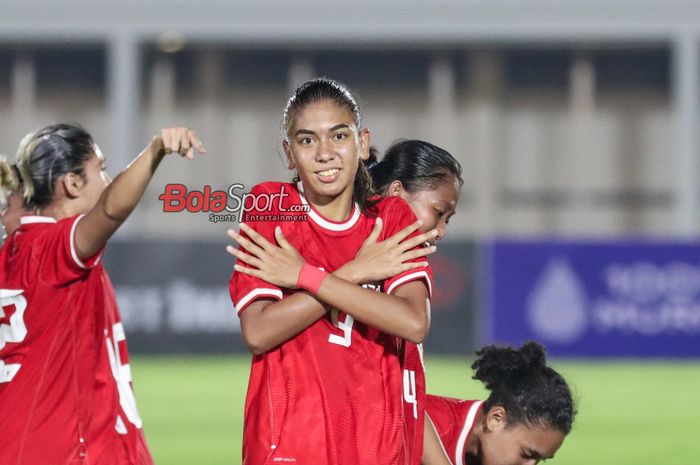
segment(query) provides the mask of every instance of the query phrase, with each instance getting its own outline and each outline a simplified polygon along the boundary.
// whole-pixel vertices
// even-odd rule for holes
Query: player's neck
[[[353,193],[352,189],[346,189],[335,197],[323,196],[318,195],[312,192],[305,193],[307,199],[319,213],[327,219],[337,222],[342,222],[348,219],[352,213],[353,205],[352,195]]]
[[[74,216],[78,212],[74,212],[72,208],[64,203],[52,203],[47,206],[40,208],[36,210],[38,216],[52,217],[58,221],[62,219]]]
[[[465,446],[465,455],[469,459],[465,462],[469,465],[481,465],[480,455],[481,446],[481,442],[480,438],[484,431],[484,413],[483,409],[479,409],[477,416],[474,421],[474,426]]]

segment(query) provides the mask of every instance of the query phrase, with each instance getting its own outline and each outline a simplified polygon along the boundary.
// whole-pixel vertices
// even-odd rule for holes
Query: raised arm
[[[201,154],[205,151],[195,132],[183,127],[175,128],[162,129],[142,152],[114,180],[105,190],[94,207],[77,224],[75,234],[75,247],[79,258],[84,259],[90,258],[101,249],[132,212],[140,200],[150,180],[164,156],[170,153],[176,153],[193,160],[195,149]]]

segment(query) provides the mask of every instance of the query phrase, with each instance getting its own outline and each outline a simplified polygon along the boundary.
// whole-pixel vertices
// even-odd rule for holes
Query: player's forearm
[[[155,171],[165,155],[160,147],[151,144],[115,178],[113,182],[107,187],[98,204],[103,210],[106,216],[115,221],[122,222],[130,215],[142,197]]]
[[[422,458],[422,465],[452,465],[451,461],[447,455],[440,439],[431,420],[427,413],[425,414],[424,429],[424,444]]]
[[[354,261],[350,261],[332,273],[337,277],[354,284],[363,284],[364,279],[361,274],[361,270],[357,267]]]
[[[427,290],[422,282],[412,282],[401,286],[411,290],[410,294],[402,295],[401,291],[394,295],[386,294],[358,286],[329,273],[324,279],[316,295],[319,299],[330,306],[350,315],[357,320],[391,334],[415,343],[421,343],[427,335],[429,327],[429,302],[427,298]]]
[[[164,154],[160,148],[150,144],[125,170],[121,172],[102,194],[96,204],[79,223],[76,230],[75,243],[78,255],[82,259],[89,258],[102,248],[107,241],[128,217],[141,199],[146,188]]]
[[[326,308],[313,297],[304,292],[298,292],[279,301],[262,301],[254,302],[241,312],[241,320],[243,337],[247,347],[253,354],[258,355],[268,351],[294,337],[314,323],[325,314]]]

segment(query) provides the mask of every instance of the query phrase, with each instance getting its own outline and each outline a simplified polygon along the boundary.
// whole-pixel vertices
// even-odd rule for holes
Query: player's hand
[[[249,237],[247,238],[231,229],[227,231],[228,235],[242,247],[245,251],[237,249],[230,245],[226,247],[227,252],[250,267],[243,266],[237,263],[233,268],[238,272],[256,277],[280,287],[295,289],[300,271],[305,262],[299,253],[285,238],[279,226],[275,227],[275,237],[277,244],[271,243],[261,235],[243,223],[240,229]]]
[[[409,270],[421,267],[428,266],[426,261],[413,262],[409,261],[420,257],[424,257],[435,252],[435,246],[427,246],[414,249],[419,245],[432,242],[438,234],[436,229],[408,238],[414,231],[418,230],[422,223],[420,220],[415,222],[381,242],[376,242],[382,230],[382,219],[378,217],[372,231],[358,252],[355,258],[339,269],[335,274],[340,277],[356,283],[370,283],[387,279]]]
[[[166,155],[172,153],[176,153],[189,159],[194,159],[194,150],[203,155],[206,151],[196,133],[192,130],[185,127],[174,127],[172,128],[166,128],[162,129],[155,135],[148,148],[158,155]]]

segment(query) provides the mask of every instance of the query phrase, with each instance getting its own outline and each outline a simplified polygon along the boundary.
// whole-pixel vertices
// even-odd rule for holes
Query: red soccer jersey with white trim
[[[401,341],[338,311],[332,311],[296,336],[264,354],[253,357],[245,410],[243,460],[244,465],[256,465],[288,462],[313,465],[404,464],[408,461],[402,402],[402,375],[399,353]],[[246,211],[244,218],[246,224],[274,243],[274,226],[280,226],[286,238],[310,264],[332,272],[354,258],[375,223],[375,219],[361,213],[356,204],[347,221],[336,223],[325,218],[312,208],[306,212],[306,221],[291,221],[263,215],[299,215],[291,205],[308,205],[298,184],[271,182],[255,186],[250,193],[258,199],[270,198],[276,194],[274,205],[265,211],[265,200],[258,200],[258,209]],[[257,298],[279,299],[296,291],[277,287],[254,277],[234,272],[229,287],[234,306],[239,313]],[[383,240],[415,221],[415,217],[406,202],[396,196],[378,201],[378,214],[383,220],[383,229],[379,240]],[[383,282],[377,291],[392,292],[405,282],[423,279],[430,289],[431,272],[427,266],[401,274]]]
[[[425,411],[432,421],[448,456],[454,465],[466,465],[465,452],[465,447],[474,427],[475,422],[482,405],[482,401],[474,400],[463,400],[427,394]]]
[[[57,222],[52,218],[27,216],[22,218],[22,225],[5,243],[0,251],[0,410],[0,434],[2,438],[0,461],[3,465],[153,465],[146,445],[133,395],[125,337],[112,286],[99,260],[102,253],[82,262],[75,252],[73,237],[79,217],[68,218]]]

